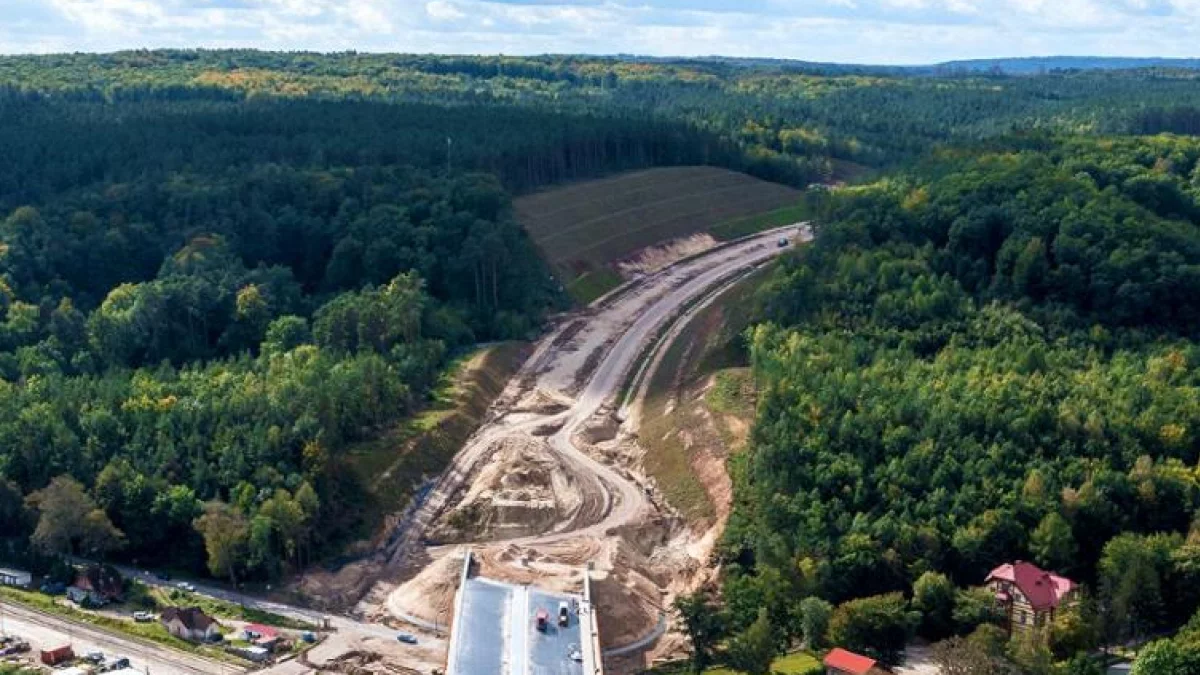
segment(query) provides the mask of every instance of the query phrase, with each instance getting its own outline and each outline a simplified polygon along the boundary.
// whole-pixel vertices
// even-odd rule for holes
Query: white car
[[[153,620],[155,616],[151,613],[146,611],[138,611],[133,613],[133,617],[136,622],[149,622]]]
[[[176,585],[179,589],[190,592],[195,592],[195,586],[188,582],[178,582]]]

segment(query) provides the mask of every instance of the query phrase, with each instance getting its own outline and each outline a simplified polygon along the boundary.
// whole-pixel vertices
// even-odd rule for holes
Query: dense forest
[[[748,351],[760,392],[751,450],[732,461],[737,503],[720,553],[726,569],[719,593],[682,602],[701,664],[716,645],[735,661],[761,645],[857,646],[890,661],[916,633],[1000,671],[1092,673],[1086,653],[1100,646],[1184,630],[1146,652],[1160,663],[1200,663],[1198,631],[1200,402],[1200,142],[1180,136],[1200,129],[1198,72],[1167,68],[1011,76],[996,72],[915,73],[773,62],[569,57],[453,57],[197,50],[0,58],[0,433],[0,552],[34,565],[42,555],[76,553],[267,580],[335,552],[362,529],[364,491],[344,465],[349,447],[382,435],[421,408],[451,357],[478,342],[529,336],[567,300],[510,212],[511,197],[551,184],[640,167],[712,164],[792,185],[859,183],[813,193],[821,215],[817,241],[779,265],[758,295]],[[1065,614],[1042,643],[1006,645],[981,582],[989,568],[1016,558],[1035,561],[1086,584],[1085,610]]]
[[[781,643],[796,639],[851,645],[891,662],[915,632],[932,640],[971,635],[958,652],[990,643],[990,594],[973,595],[991,569],[1012,560],[1030,560],[1085,584],[1084,608],[1058,615],[1042,642],[986,650],[996,657],[982,672],[1003,672],[1004,662],[1028,673],[1091,673],[1096,665],[1075,654],[1171,630],[1189,621],[1199,607],[1200,529],[1197,525],[1200,410],[1200,311],[1195,292],[1200,285],[1200,142],[1168,136],[1150,138],[1024,138],[930,158],[920,168],[829,197],[817,242],[781,265],[759,293],[759,323],[749,341],[760,398],[752,449],[732,467],[739,501],[726,534],[725,631],[753,633],[759,607],[765,607]],[[1171,647],[1195,661],[1194,640]],[[1181,674],[1195,671],[1148,669],[1139,672]]]

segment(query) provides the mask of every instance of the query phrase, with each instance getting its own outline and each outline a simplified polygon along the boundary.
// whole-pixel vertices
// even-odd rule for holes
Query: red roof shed
[[[877,662],[873,659],[839,648],[835,648],[828,653],[822,662],[826,667],[836,672],[848,675],[869,675],[876,666]]]

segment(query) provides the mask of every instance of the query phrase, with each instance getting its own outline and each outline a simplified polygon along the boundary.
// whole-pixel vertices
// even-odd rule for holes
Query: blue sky
[[[99,51],[146,47],[249,47],[285,49],[512,54],[559,53],[758,56],[858,63],[925,63],[961,58],[1049,55],[1200,56],[1200,0],[0,0],[0,53]]]

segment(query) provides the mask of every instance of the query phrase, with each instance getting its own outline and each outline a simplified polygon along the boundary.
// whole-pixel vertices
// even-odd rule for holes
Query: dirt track
[[[653,494],[642,476],[633,420],[623,425],[613,413],[624,382],[648,344],[664,326],[708,292],[786,250],[776,245],[781,236],[808,238],[808,229],[794,227],[766,233],[671,266],[641,279],[581,314],[563,321],[542,340],[522,370],[500,397],[485,423],[458,454],[391,551],[389,567],[404,583],[375,590],[359,609],[368,614],[383,615],[380,598],[391,616],[424,619],[449,605],[441,560],[469,543],[488,575],[515,582],[533,583],[553,589],[576,589],[585,563],[593,562],[604,647],[620,647],[659,628],[665,593],[680,590],[704,563],[688,554],[691,534]]]

